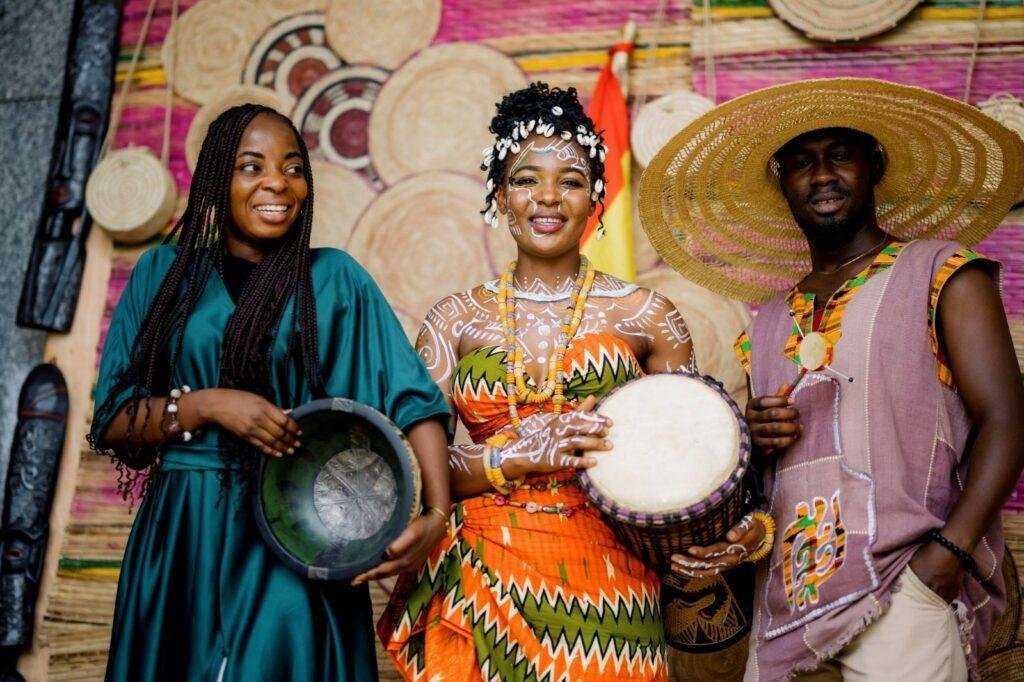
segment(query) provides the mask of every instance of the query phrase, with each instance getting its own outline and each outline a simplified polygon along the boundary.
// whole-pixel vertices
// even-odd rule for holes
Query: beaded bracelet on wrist
[[[765,535],[761,543],[756,550],[746,557],[747,562],[755,563],[763,559],[769,555],[773,549],[776,529],[776,525],[773,518],[768,514],[762,511],[754,511],[752,514],[753,519],[761,523],[765,529]]]
[[[974,573],[976,569],[976,563],[971,554],[947,538],[937,529],[932,529],[927,535],[927,539],[940,545],[955,556],[960,562],[970,573]]]
[[[510,486],[501,469],[501,451],[500,447],[488,444],[485,448],[483,459],[483,466],[485,475],[488,481],[494,489],[504,494],[510,493]]]
[[[192,432],[184,429],[181,424],[178,418],[179,407],[178,402],[183,395],[191,392],[191,388],[187,385],[183,385],[179,388],[171,389],[165,403],[164,411],[168,418],[168,423],[166,429],[170,439],[179,438],[186,443],[190,442],[193,437]]]

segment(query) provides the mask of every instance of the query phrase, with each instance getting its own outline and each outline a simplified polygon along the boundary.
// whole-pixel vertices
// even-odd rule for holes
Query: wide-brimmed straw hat
[[[787,142],[804,133],[822,128],[843,127],[864,131],[879,140],[888,167],[874,191],[880,227],[901,239],[940,238],[974,244],[999,225],[1024,185],[1024,142],[1018,135],[972,106],[926,90],[874,79],[837,78],[803,81],[767,88],[740,96],[701,116],[673,137],[649,164],[641,180],[639,206],[643,227],[661,257],[684,276],[719,293],[751,301],[762,301],[791,286],[810,270],[809,248],[781,192],[773,155]]]

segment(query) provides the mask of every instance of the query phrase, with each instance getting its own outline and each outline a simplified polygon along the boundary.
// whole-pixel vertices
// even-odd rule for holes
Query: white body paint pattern
[[[628,344],[645,371],[695,370],[689,333],[682,318],[668,299],[650,290],[627,283],[604,273],[597,273],[576,337],[596,333],[613,334]],[[495,282],[489,282],[474,289],[446,296],[429,311],[417,339],[417,351],[452,407],[451,381],[458,359],[479,348],[504,345],[503,331],[498,317]],[[537,386],[545,379],[548,358],[557,339],[573,282],[571,278],[565,277],[552,282],[516,282],[517,328],[527,371]],[[515,457],[523,458],[539,470],[549,471],[556,466],[572,466],[579,461],[573,456],[580,433],[599,433],[591,417],[577,413],[559,415],[557,422],[549,412],[524,418],[520,429],[521,437],[502,448],[502,460]],[[483,478],[482,460],[485,448],[484,444],[467,444],[450,447],[450,466],[457,475]]]

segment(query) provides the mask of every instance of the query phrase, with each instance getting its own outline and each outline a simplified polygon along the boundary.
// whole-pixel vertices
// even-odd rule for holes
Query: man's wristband
[[[936,529],[932,529],[926,536],[929,541],[936,542],[954,555],[969,572],[974,573],[976,569],[976,564],[971,554],[941,534],[940,530]]]

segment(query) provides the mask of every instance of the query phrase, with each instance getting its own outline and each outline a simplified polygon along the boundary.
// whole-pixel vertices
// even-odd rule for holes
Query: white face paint
[[[536,214],[543,200],[541,183],[537,178],[520,180],[516,176],[524,167],[529,168],[529,161],[539,155],[552,156],[561,168],[561,172],[575,171],[583,177],[582,187],[566,187],[560,182],[562,189],[555,209],[567,219],[575,211],[565,211],[567,194],[577,188],[589,195],[591,190],[591,170],[588,158],[577,144],[570,140],[539,138],[523,143],[518,154],[511,159],[505,189],[510,200],[506,211],[512,236],[518,239],[523,235],[528,221],[532,239],[549,242],[561,230],[547,231],[537,230],[531,217]],[[519,220],[512,208],[512,198],[521,206]],[[520,182],[531,184],[520,186]]]

